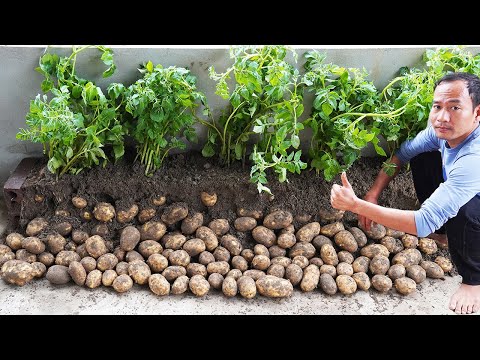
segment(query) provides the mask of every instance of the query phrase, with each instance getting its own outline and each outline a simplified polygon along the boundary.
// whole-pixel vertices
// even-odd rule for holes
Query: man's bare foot
[[[452,296],[450,300],[449,307],[451,310],[458,314],[469,314],[474,313],[480,310],[480,285],[473,285],[461,284],[459,288]]]
[[[442,249],[447,249],[448,247],[448,243],[447,236],[446,234],[442,234],[432,233],[427,237],[434,240],[438,247]]]

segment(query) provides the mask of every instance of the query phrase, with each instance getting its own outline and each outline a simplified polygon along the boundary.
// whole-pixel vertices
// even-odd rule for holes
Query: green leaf
[[[68,147],[66,154],[66,156],[65,154],[67,160],[69,160],[73,155],[73,149],[70,147]]]
[[[294,133],[291,137],[291,142],[292,146],[296,149],[300,146],[300,138],[296,135]]]
[[[215,153],[215,151],[211,143],[206,143],[202,150],[202,155],[205,157],[212,157]]]
[[[241,144],[239,143],[237,143],[234,148],[236,159],[239,160],[242,158],[243,150],[243,148]]]
[[[153,67],[154,69],[153,63],[150,61],[148,61],[146,65],[146,68],[149,73],[152,73],[153,71]]]
[[[116,160],[120,158],[124,155],[124,144],[122,143],[123,144],[118,144],[113,146],[114,153],[115,157]]]
[[[322,110],[326,116],[328,116],[332,113],[333,109],[331,105],[328,103],[323,103],[321,107],[322,107]]]

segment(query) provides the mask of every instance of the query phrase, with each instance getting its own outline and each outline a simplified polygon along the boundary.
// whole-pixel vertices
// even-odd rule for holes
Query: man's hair
[[[460,80],[465,82],[468,90],[469,91],[469,95],[472,100],[474,110],[480,103],[480,78],[473,74],[465,72],[453,72],[448,74],[444,76],[435,83],[434,90],[439,85],[444,82],[451,82]]]

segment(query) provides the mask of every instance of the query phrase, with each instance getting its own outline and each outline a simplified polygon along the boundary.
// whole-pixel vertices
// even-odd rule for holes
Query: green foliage
[[[51,95],[51,99],[46,95],[38,95],[30,104],[30,110],[26,117],[26,124],[28,128],[20,130],[17,135],[18,139],[42,143],[44,147],[44,153],[48,155],[48,170],[60,176],[66,173],[77,174],[84,169],[97,165],[102,161],[104,166],[109,159],[103,149],[108,144],[112,149],[112,157],[116,160],[123,156],[124,150],[124,130],[121,123],[121,115],[118,110],[117,104],[122,98],[122,85],[111,86],[116,89],[117,96],[113,97],[104,95],[101,89],[92,82],[79,77],[75,73],[75,66],[78,54],[87,49],[93,47],[102,52],[101,59],[109,67],[103,74],[104,78],[110,76],[115,70],[112,50],[103,46],[84,46],[78,48],[74,46],[70,57],[60,57],[55,54],[46,53],[39,59],[39,66],[35,70],[41,73],[45,78],[42,83],[42,91]]]
[[[200,102],[206,105],[206,99],[203,93],[196,90],[196,78],[186,69],[173,66],[164,69],[161,65],[155,66],[149,61],[140,71],[144,74],[143,78],[139,79],[127,89],[125,110],[133,117],[132,135],[137,142],[138,154],[141,163],[145,165],[145,174],[150,175],[161,166],[169,151],[175,148],[186,149],[186,144],[179,139],[183,136],[190,142],[197,142],[197,136],[193,126],[196,119],[196,109]]]

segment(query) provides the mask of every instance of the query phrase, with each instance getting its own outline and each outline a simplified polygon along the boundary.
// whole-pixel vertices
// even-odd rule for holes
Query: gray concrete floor
[[[228,298],[213,289],[204,298],[196,298],[193,294],[175,295],[160,297],[155,295],[145,286],[135,285],[128,293],[119,294],[110,288],[101,287],[96,289],[81,288],[73,284],[61,285],[50,284],[45,278],[35,280],[22,287],[10,285],[0,280],[0,315],[33,314],[120,314],[211,315],[251,315],[338,315],[342,314],[353,315],[404,315],[411,314],[420,315],[455,314],[448,309],[448,302],[451,294],[457,289],[461,280],[460,276],[451,277],[447,276],[445,280],[428,279],[419,285],[416,292],[407,296],[403,296],[391,290],[386,294],[377,293],[374,289],[367,292],[360,291],[350,296],[337,295],[329,296],[319,291],[305,293],[296,289],[291,297],[282,299],[269,299],[258,295],[253,299],[248,300],[240,297]],[[8,220],[3,198],[0,202],[0,235],[4,230]]]

